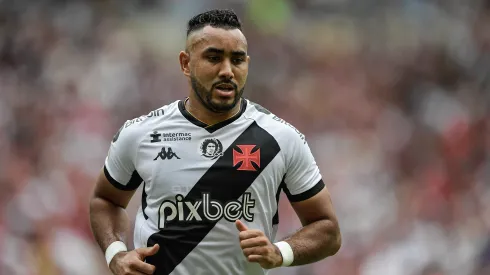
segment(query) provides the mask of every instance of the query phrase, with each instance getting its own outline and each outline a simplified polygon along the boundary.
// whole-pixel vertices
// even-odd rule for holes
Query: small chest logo
[[[192,134],[190,133],[174,132],[160,133],[157,131],[152,131],[154,132],[150,135],[151,139],[150,142],[152,143],[164,141],[165,142],[186,141],[191,141],[192,139]]]
[[[223,146],[221,142],[217,139],[206,139],[201,145],[200,149],[202,154],[202,156],[206,157],[206,158],[214,160],[222,156],[223,156]]]
[[[176,159],[180,159],[175,152],[174,153],[171,147],[168,148],[168,149],[165,147],[163,147],[156,157],[154,159],[155,162],[158,158],[161,158],[163,160],[170,160],[174,158],[175,157]]]
[[[233,166],[235,167],[239,164],[241,164],[237,170],[242,171],[257,171],[258,168],[260,168],[260,161],[261,159],[260,148],[256,150],[252,154],[252,152],[256,145],[236,145],[241,150],[239,151],[235,149],[233,151]]]
[[[155,131],[149,136],[153,139],[151,139],[151,143],[160,142],[161,140],[161,134],[156,131]]]

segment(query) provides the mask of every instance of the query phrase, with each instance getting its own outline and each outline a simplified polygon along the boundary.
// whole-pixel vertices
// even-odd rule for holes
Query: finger
[[[145,247],[136,249],[136,251],[139,255],[143,256],[143,259],[149,256],[155,255],[158,251],[159,249],[159,245],[157,244],[153,245],[155,246],[149,247]]]
[[[257,237],[243,240],[240,242],[240,245],[242,249],[254,247],[260,247],[269,245],[269,240],[263,236],[259,236],[261,237]]]
[[[247,257],[253,255],[257,255],[262,256],[267,254],[267,252],[268,252],[266,247],[251,247],[253,248],[249,248],[243,249],[243,254]]]
[[[244,223],[239,220],[236,220],[235,224],[236,224],[237,229],[241,232],[249,230],[248,229],[248,228]]]
[[[239,239],[242,241],[248,239],[264,236],[264,234],[262,231],[258,230],[246,230],[248,231],[243,231],[239,233]]]
[[[248,261],[251,262],[259,263],[263,263],[267,262],[267,260],[265,256],[259,255],[249,255],[247,258]]]
[[[138,271],[143,272],[143,274],[154,274],[156,268],[155,267],[155,266],[149,264],[141,261],[137,262],[135,262],[132,266],[132,268]]]
[[[148,274],[135,270],[129,270],[131,271],[127,271],[122,274],[135,275],[146,275]]]

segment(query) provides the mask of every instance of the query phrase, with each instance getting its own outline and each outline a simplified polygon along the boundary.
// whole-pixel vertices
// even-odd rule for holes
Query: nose
[[[229,80],[234,78],[234,74],[232,70],[232,65],[230,61],[231,60],[225,59],[221,64],[219,75],[220,78]]]

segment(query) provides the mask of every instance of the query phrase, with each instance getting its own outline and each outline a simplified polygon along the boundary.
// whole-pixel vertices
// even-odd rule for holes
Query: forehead
[[[197,51],[204,51],[208,48],[215,48],[224,50],[225,52],[232,51],[247,51],[247,43],[245,37],[242,32],[238,29],[229,29],[215,28],[211,26],[205,26],[204,28],[191,34],[188,39],[187,44],[188,48]]]

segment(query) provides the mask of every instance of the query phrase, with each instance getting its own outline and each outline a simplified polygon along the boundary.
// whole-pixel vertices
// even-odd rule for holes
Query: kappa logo
[[[206,139],[201,145],[200,149],[202,154],[202,156],[206,157],[206,158],[214,160],[222,156],[223,156],[223,146],[221,142],[217,139]]]
[[[161,158],[163,160],[170,160],[174,158],[180,159],[180,157],[178,157],[176,153],[173,152],[172,148],[169,147],[167,151],[166,147],[163,147],[156,157],[154,159],[155,162],[158,158]]]
[[[257,171],[260,167],[261,154],[260,153],[260,148],[256,150],[252,153],[253,149],[258,146],[254,145],[237,145],[240,151],[233,149],[233,168],[240,164],[242,165],[236,170],[243,171]]]

